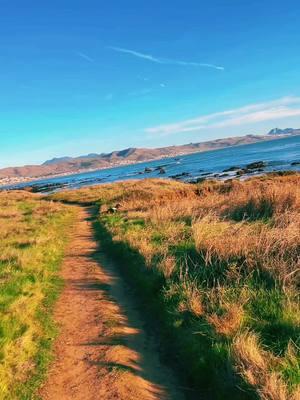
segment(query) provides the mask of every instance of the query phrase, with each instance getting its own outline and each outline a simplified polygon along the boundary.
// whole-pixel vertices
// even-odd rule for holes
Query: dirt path
[[[92,209],[78,207],[78,220],[62,268],[62,273],[66,286],[56,306],[55,319],[60,327],[60,335],[55,346],[55,360],[50,370],[48,378],[40,393],[43,400],[111,400],[128,400],[183,399],[169,370],[161,364],[155,342],[143,329],[143,324],[130,296],[126,291],[126,287],[116,272],[113,264],[105,257],[94,238],[91,219]]]

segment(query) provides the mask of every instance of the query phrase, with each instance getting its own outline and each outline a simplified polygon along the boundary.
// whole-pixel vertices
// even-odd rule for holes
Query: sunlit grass
[[[66,240],[66,234],[71,222],[72,213],[66,206],[42,200],[38,197],[22,192],[0,193],[0,281],[1,285],[0,296],[0,399],[26,399],[32,398],[34,392],[42,378],[50,356],[49,350],[55,334],[55,328],[51,320],[51,308],[60,288],[62,283],[57,273]]]
[[[161,315],[162,323],[192,384],[201,387],[206,384],[216,390],[216,398],[258,398],[272,400],[298,399],[300,388],[300,310],[299,306],[300,208],[300,176],[296,174],[284,176],[266,176],[245,181],[213,182],[191,185],[165,180],[134,181],[105,185],[57,194],[53,198],[84,203],[90,202],[99,204],[102,239],[113,256],[121,259],[124,273],[130,275],[145,302],[161,302],[157,316]],[[111,214],[108,208],[120,204],[118,212]]]

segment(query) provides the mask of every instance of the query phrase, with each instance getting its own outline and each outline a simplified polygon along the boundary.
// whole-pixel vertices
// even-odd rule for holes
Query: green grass
[[[70,228],[73,216],[71,208],[42,200],[37,196],[19,192],[0,193],[0,280],[1,284],[0,299],[0,399],[11,400],[21,399],[23,400],[35,398],[37,389],[44,378],[47,366],[51,358],[51,345],[57,333],[51,316],[54,303],[62,286],[62,280],[57,276],[66,243],[67,233]]]
[[[144,258],[134,249],[122,241],[116,241],[105,227],[101,218],[96,225],[98,237],[106,251],[112,257],[122,266],[121,272],[123,276],[133,287],[139,300],[139,306],[142,311],[147,312],[160,334],[164,356],[172,366],[181,371],[182,379],[191,387],[197,390],[206,391],[215,398],[225,399],[229,397],[233,399],[241,399],[239,390],[235,390],[236,386],[245,386],[239,378],[233,376],[232,371],[228,371],[229,346],[226,340],[216,341],[215,333],[204,319],[197,318],[189,311],[183,312],[178,310],[178,305],[185,300],[189,300],[189,295],[183,291],[180,279],[165,280],[160,270],[148,267]],[[223,384],[214,388],[216,379],[222,380]],[[112,221],[108,222],[109,218],[103,217],[109,227]],[[251,399],[252,396],[245,394],[243,399]]]

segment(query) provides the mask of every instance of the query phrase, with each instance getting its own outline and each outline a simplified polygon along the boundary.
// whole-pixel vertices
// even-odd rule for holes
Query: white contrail
[[[80,52],[76,52],[77,55],[82,58],[86,60],[86,61],[93,62],[94,62],[94,59],[93,59],[84,53]]]
[[[203,67],[211,68],[219,70],[224,70],[224,67],[208,63],[192,62],[186,61],[176,60],[165,58],[161,58],[155,57],[151,55],[133,50],[117,47],[112,46],[108,46],[108,48],[121,53],[125,53],[152,62],[160,64],[178,65],[181,66]]]

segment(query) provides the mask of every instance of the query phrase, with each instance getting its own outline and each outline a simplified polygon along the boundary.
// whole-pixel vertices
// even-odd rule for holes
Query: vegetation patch
[[[61,281],[58,276],[58,270],[66,242],[66,234],[70,226],[72,215],[71,208],[63,205],[43,200],[39,197],[25,192],[1,192],[0,197],[0,280],[1,284],[0,299],[0,399],[34,399],[35,392],[42,380],[51,356],[51,344],[56,334],[56,330],[51,317],[52,307],[62,285]]]
[[[195,185],[163,180],[132,181],[55,194],[54,199],[75,202],[95,202],[101,206],[97,228],[105,249],[114,257],[121,261],[122,271],[131,281],[139,295],[143,308],[149,310],[159,323],[164,345],[173,351],[174,361],[182,366],[192,387],[201,389],[205,387],[218,399],[232,399],[297,400],[300,394],[300,311],[299,307],[300,199],[300,175],[293,175],[255,177],[244,182],[236,181],[223,182],[207,181]],[[110,212],[117,204],[119,208],[114,212]]]

